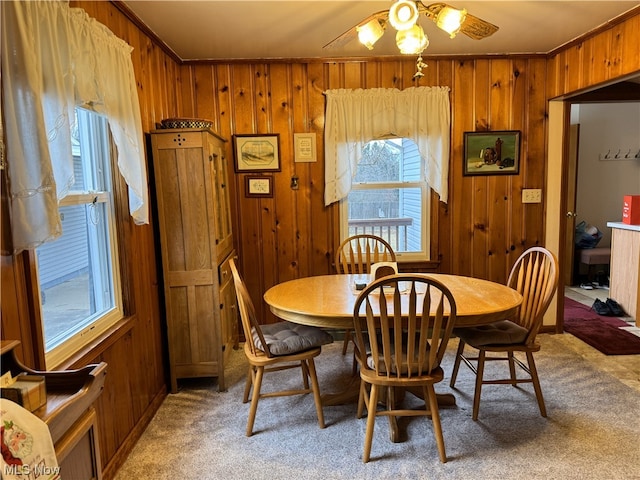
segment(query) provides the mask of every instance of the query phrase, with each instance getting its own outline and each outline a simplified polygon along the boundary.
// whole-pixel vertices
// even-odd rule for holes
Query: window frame
[[[122,238],[118,224],[117,191],[119,190],[115,166],[117,159],[117,152],[107,119],[87,109],[88,126],[84,129],[80,129],[79,135],[85,137],[85,142],[91,138],[88,155],[92,158],[101,157],[100,164],[96,169],[109,169],[110,174],[104,184],[105,190],[96,191],[90,190],[82,191],[72,190],[59,201],[59,207],[94,204],[99,203],[103,205],[108,226],[109,250],[108,258],[104,260],[110,267],[112,289],[113,305],[105,310],[98,316],[94,314],[84,318],[89,322],[62,342],[47,350],[44,332],[44,316],[41,311],[42,305],[39,283],[38,263],[35,249],[32,256],[33,268],[35,305],[38,310],[39,329],[42,340],[40,348],[43,350],[44,366],[47,370],[58,369],[71,358],[90,346],[101,336],[125,317],[122,277]]]
[[[430,236],[431,232],[430,219],[431,197],[431,190],[426,179],[424,158],[420,154],[420,179],[415,181],[379,182],[358,182],[352,181],[351,192],[355,191],[406,188],[419,188],[421,192],[422,215],[421,230],[422,250],[419,252],[407,252],[397,251],[394,249],[398,263],[431,262],[431,241]],[[348,194],[344,199],[340,200],[339,205],[340,242],[350,236],[348,223],[349,215],[349,207],[348,198]],[[406,140],[414,140],[404,137],[389,136],[391,137],[379,138],[370,141],[393,139]],[[368,142],[361,146],[364,148]],[[357,175],[354,172],[353,179]]]

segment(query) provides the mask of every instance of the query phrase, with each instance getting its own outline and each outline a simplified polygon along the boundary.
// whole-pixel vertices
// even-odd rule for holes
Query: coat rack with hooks
[[[640,149],[636,148],[631,148],[625,149],[620,148],[616,149],[610,149],[605,153],[599,153],[599,161],[631,160],[636,159],[640,159]]]

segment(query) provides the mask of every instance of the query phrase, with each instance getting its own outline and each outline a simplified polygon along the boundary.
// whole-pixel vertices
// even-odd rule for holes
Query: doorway
[[[579,148],[574,152],[571,142],[572,137],[576,136],[579,146],[579,138],[585,133],[581,127],[572,133],[571,121],[572,106],[577,104],[598,103],[602,105],[620,103],[636,103],[640,101],[640,77],[636,78],[576,96],[552,100],[549,104],[549,143],[547,173],[547,190],[546,243],[548,248],[558,255],[560,262],[560,277],[566,284],[572,272],[571,262],[573,258],[573,239],[576,220],[579,214],[576,210],[577,199],[580,195],[577,177],[580,167],[578,159],[580,155]],[[556,297],[555,307],[551,307],[548,312],[549,318],[545,317],[545,325],[554,325],[557,333],[564,331],[562,323],[564,307],[564,299],[562,295]],[[599,178],[601,184],[589,194],[595,198],[599,196],[593,192],[604,186],[612,190],[621,202],[621,191],[625,188],[610,181]],[[625,155],[630,147],[608,147],[602,145],[601,151],[597,151],[598,159],[612,149],[617,153],[619,148]],[[615,217],[605,219],[601,229],[606,229],[606,221],[615,221],[620,219]],[[571,163],[575,159],[575,168]]]

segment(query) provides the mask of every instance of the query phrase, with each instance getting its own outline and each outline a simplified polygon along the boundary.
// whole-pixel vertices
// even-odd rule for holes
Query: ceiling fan
[[[467,13],[466,9],[458,9],[445,3],[433,3],[426,6],[422,1],[398,0],[393,3],[389,9],[374,13],[325,45],[323,48],[333,48],[343,46],[356,38],[369,49],[373,49],[375,42],[381,38],[388,24],[396,29],[396,43],[401,53],[406,54],[420,55],[429,44],[428,39],[418,21],[421,14],[432,20],[440,28],[448,33],[452,39],[457,33],[461,33],[473,39],[479,40],[488,37],[497,31],[498,27],[486,21]],[[421,70],[425,65],[420,57],[417,64],[419,69],[415,76],[422,76]]]

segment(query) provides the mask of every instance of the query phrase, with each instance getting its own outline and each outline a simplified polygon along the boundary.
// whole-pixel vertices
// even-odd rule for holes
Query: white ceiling
[[[163,1],[127,0],[122,2],[132,11],[183,60],[226,59],[321,58],[383,56],[399,54],[394,42],[393,30],[388,31],[370,52],[356,40],[340,48],[322,47],[372,13],[389,8],[393,0],[355,1],[306,0],[290,1],[271,0],[259,1],[240,0],[228,1]],[[547,53],[579,36],[600,26],[640,4],[635,1],[505,1],[451,0],[449,4],[459,8],[466,8],[470,14],[497,25],[499,29],[495,34],[482,40],[473,40],[461,34],[451,39],[424,15],[420,21],[431,42],[423,56],[441,55]]]

